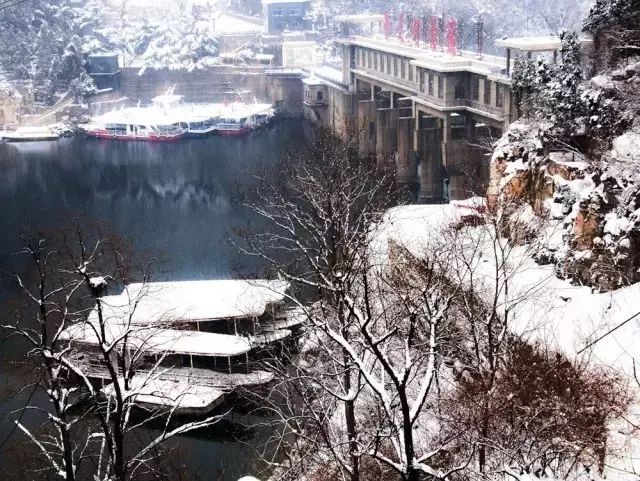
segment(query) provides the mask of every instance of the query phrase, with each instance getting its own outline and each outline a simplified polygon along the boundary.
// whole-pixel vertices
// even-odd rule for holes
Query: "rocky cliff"
[[[625,68],[596,76],[589,81],[590,91],[605,98],[624,126],[620,133],[605,139],[575,138],[560,139],[552,124],[540,119],[516,122],[498,143],[491,159],[491,176],[488,194],[490,207],[502,213],[504,233],[517,243],[539,243],[538,263],[553,263],[558,276],[605,291],[640,281],[640,120],[637,107],[637,94],[640,90],[640,63],[633,63]]]

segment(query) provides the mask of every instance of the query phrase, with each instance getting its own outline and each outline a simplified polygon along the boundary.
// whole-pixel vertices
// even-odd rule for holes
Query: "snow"
[[[542,52],[559,50],[561,46],[561,39],[557,36],[533,36],[529,37],[519,37],[498,39],[494,42],[496,47],[500,47],[509,48],[522,51],[531,52]],[[580,43],[584,45],[592,43],[592,40],[587,38],[581,38]]]
[[[568,281],[556,277],[553,265],[539,265],[533,260],[534,248],[529,245],[508,248],[509,257],[505,259],[510,278],[509,295],[500,292],[500,302],[513,308],[510,328],[512,332],[554,348],[575,359],[590,360],[600,368],[622,375],[633,387],[634,359],[640,359],[640,317],[630,319],[640,311],[640,283],[606,293],[593,292],[589,287],[573,285]],[[436,247],[442,248],[443,233],[458,223],[460,211],[453,204],[397,207],[387,212],[378,232],[378,246],[391,239],[404,247],[420,258]],[[487,226],[467,228],[469,248],[480,247],[471,258],[478,291],[490,301],[494,293],[493,284],[498,260],[494,256],[494,246],[491,235],[486,235]],[[615,438],[611,446],[610,456],[614,457],[617,466],[625,465],[626,470],[640,452],[640,443],[621,434],[617,428],[611,433]],[[612,216],[607,221],[608,229],[614,232],[621,231],[627,226],[622,219]],[[586,346],[628,319],[632,320],[591,346]],[[640,405],[632,405],[631,420],[640,418]],[[609,473],[609,479],[615,479],[615,469]]]
[[[130,389],[125,394],[129,399],[137,404],[143,404],[169,408],[174,406],[178,409],[195,409],[212,408],[222,400],[225,392],[212,387],[196,384],[188,380],[154,378],[145,374],[134,375],[130,382]],[[114,395],[114,386],[110,385],[103,388],[103,392],[108,395]],[[123,380],[119,383],[124,386]]]
[[[615,85],[612,80],[608,75],[600,74],[602,75],[597,75],[591,78],[590,81],[593,85],[601,89],[605,90],[614,89]]]
[[[632,132],[628,132],[613,140],[613,150],[612,154],[615,159],[638,162],[640,161],[640,134]]]
[[[614,212],[609,212],[605,217],[605,221],[604,232],[611,235],[615,236],[619,236],[625,233],[632,228],[634,224],[631,220],[626,217],[620,217]]]
[[[106,335],[104,341],[108,344],[118,341],[127,333],[127,342],[132,349],[142,350],[151,354],[162,354],[166,352],[177,354],[209,356],[235,356],[247,353],[252,349],[254,343],[260,343],[263,339],[253,340],[248,337],[196,331],[148,327],[127,327],[121,323],[109,322],[105,327]],[[61,339],[77,343],[98,346],[103,340],[96,335],[94,327],[88,321],[78,323],[70,326],[62,332]]]
[[[104,277],[100,276],[94,276],[96,277],[91,277],[89,280],[91,287],[96,288],[103,286],[106,286],[107,283]]]
[[[181,281],[141,284],[137,283],[128,285],[121,294],[102,297],[104,318],[110,322],[122,322],[130,318],[131,324],[144,325],[170,323],[178,320],[189,322],[261,316],[270,304],[281,302],[289,286],[287,282],[276,280],[204,280],[200,281]],[[89,316],[89,322],[95,322],[97,314],[94,309]],[[131,311],[132,303],[137,303],[135,310]]]
[[[337,83],[342,83],[342,70],[326,65],[322,66],[318,66],[313,69],[312,75]]]
[[[259,33],[264,29],[260,19],[246,19],[241,17],[241,16],[230,13],[221,13],[215,20],[215,32],[222,35],[226,34]]]

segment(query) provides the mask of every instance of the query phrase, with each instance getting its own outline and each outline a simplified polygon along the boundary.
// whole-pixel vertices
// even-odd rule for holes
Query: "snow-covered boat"
[[[178,120],[155,109],[141,109],[136,107],[110,112],[94,118],[91,123],[79,126],[86,132],[87,136],[104,139],[125,140],[160,141],[166,142],[179,140],[186,135],[186,131],[180,124]]]
[[[166,115],[171,115],[180,122],[180,126],[185,130],[185,137],[195,138],[207,136],[213,134],[216,130],[216,124],[220,108],[220,104],[192,104],[184,103],[183,96],[173,94],[172,88],[167,94],[158,96],[152,99],[152,108],[155,107],[159,109]]]
[[[101,342],[111,343],[126,336],[133,372],[128,375],[137,403],[146,408],[170,408],[181,414],[195,415],[207,413],[224,401],[225,396],[240,388],[255,389],[273,380],[273,373],[264,370],[264,361],[273,357],[282,343],[294,338],[293,334],[302,322],[302,317],[293,310],[284,307],[284,297],[289,284],[283,281],[249,280],[214,280],[206,281],[166,282],[146,284],[131,284],[120,294],[102,297],[103,322],[107,339],[100,339],[95,328],[100,324],[97,311],[92,311],[86,321],[67,327],[62,336],[76,348],[75,362],[87,377],[107,384],[112,380],[99,349]],[[111,388],[107,385],[104,389],[107,394]]]
[[[219,134],[225,136],[239,136],[266,125],[272,120],[275,114],[272,104],[258,103],[248,103],[234,102],[233,104],[227,105],[221,110],[216,128]]]
[[[14,131],[2,132],[0,135],[6,142],[24,142],[47,141],[51,141],[58,140],[60,136],[59,134],[54,132],[47,127],[20,127]]]

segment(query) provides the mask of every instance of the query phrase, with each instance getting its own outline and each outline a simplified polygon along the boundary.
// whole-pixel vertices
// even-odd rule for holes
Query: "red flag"
[[[429,37],[431,48],[434,52],[437,48],[438,38],[438,19],[435,15],[430,17],[429,32]]]
[[[420,19],[414,19],[412,25],[412,38],[415,44],[419,47],[420,43],[421,22]]]
[[[447,33],[448,51],[451,55],[455,55],[457,51],[457,23],[456,19],[451,18],[447,23]]]
[[[391,22],[389,13],[388,11],[384,13],[384,18],[383,29],[385,37],[388,41],[391,31]]]
[[[402,43],[404,40],[404,14],[400,13],[398,20],[398,37]]]

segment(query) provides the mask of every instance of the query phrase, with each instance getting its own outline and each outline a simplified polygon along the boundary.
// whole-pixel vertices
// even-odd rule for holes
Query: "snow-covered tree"
[[[44,412],[46,432],[40,434],[18,420],[17,426],[36,447],[42,456],[45,471],[54,479],[69,481],[92,479],[98,481],[127,481],[136,479],[141,472],[154,471],[156,480],[161,478],[163,443],[173,436],[215,424],[221,416],[214,416],[186,423],[175,420],[175,410],[188,391],[158,393],[174,401],[173,406],[143,407],[138,400],[141,393],[158,391],[150,387],[161,374],[162,353],[155,363],[141,371],[144,353],[148,347],[157,345],[153,329],[132,325],[131,317],[148,290],[144,288],[129,293],[130,302],[121,319],[106,318],[102,297],[110,285],[126,286],[132,277],[140,276],[144,286],[149,279],[152,260],[143,256],[131,257],[131,252],[117,236],[107,235],[102,228],[91,229],[77,225],[59,236],[36,236],[25,240],[22,254],[28,256],[34,274],[32,282],[15,276],[25,301],[14,322],[3,325],[2,329],[23,339],[29,348],[27,355],[41,372],[37,386],[50,402],[50,407],[43,407],[29,401],[26,409]],[[88,337],[95,340],[95,363],[88,363],[82,344]],[[101,389],[91,380],[98,370],[102,374],[106,388]],[[133,417],[134,409],[144,409],[145,417],[141,420]],[[155,433],[144,429],[155,422]]]

